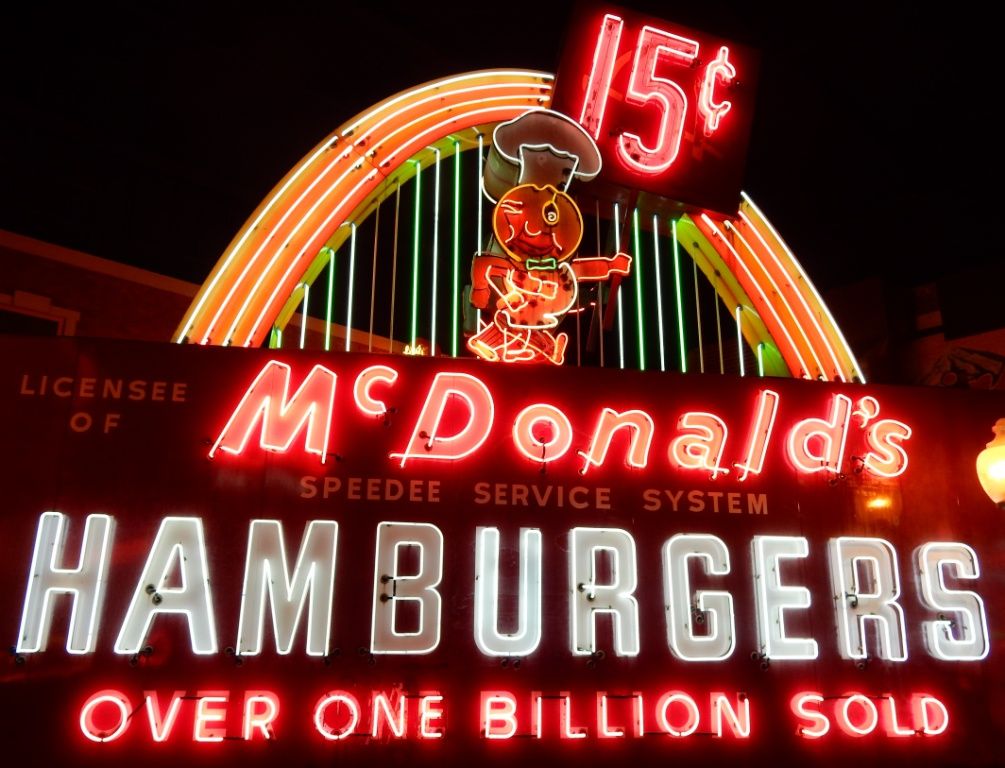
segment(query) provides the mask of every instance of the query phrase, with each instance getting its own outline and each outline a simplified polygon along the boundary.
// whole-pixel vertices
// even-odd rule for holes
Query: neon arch
[[[298,305],[298,284],[311,282],[324,267],[324,247],[336,249],[349,237],[350,227],[362,221],[394,190],[439,156],[444,157],[471,147],[478,132],[490,135],[492,125],[515,117],[529,108],[550,106],[553,75],[527,70],[485,70],[434,80],[386,99],[337,128],[294,167],[266,197],[232,241],[197,294],[174,336],[178,343],[260,346],[273,326],[284,327]],[[863,380],[861,369],[829,310],[785,242],[746,193],[735,216],[684,215],[676,223],[677,238],[714,287],[725,307],[739,319],[743,337],[751,348],[764,350],[765,373],[828,380]]]

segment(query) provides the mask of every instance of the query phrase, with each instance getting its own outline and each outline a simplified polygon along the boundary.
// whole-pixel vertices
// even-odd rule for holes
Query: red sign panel
[[[1003,717],[995,699],[1005,683],[1000,650],[1005,554],[1002,513],[981,490],[974,464],[1005,404],[1000,395],[803,382],[559,368],[514,370],[470,360],[334,355],[123,343],[1,339],[0,406],[3,430],[4,545],[0,623],[10,648],[0,700],[10,756],[37,764],[130,765],[305,763],[467,765],[471,762],[594,765],[639,761],[845,764],[865,759],[927,764],[996,765]]]
[[[697,207],[733,214],[738,203],[752,116],[759,58],[750,48],[669,22],[608,5],[583,5],[571,25],[561,61],[552,106],[578,121],[595,138],[605,163],[601,178],[628,188],[644,190]]]

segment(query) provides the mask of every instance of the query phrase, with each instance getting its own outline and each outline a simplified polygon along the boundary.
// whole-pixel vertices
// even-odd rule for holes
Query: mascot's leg
[[[490,323],[484,323],[478,333],[468,339],[467,344],[468,349],[480,358],[490,361],[497,361],[500,357],[500,352],[506,348],[506,338],[507,332],[499,326],[498,321]]]

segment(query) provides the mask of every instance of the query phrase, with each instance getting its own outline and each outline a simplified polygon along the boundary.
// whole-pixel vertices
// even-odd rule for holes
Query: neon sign
[[[539,366],[531,371],[473,361],[174,347],[168,362],[162,352],[79,341],[15,356],[25,375],[89,375],[162,379],[184,382],[188,395],[170,412],[142,400],[121,409],[120,430],[83,436],[71,430],[65,397],[0,396],[7,432],[21,446],[2,467],[9,553],[0,566],[8,590],[0,594],[0,620],[12,645],[1,700],[5,717],[47,762],[157,765],[192,757],[364,764],[409,750],[418,765],[438,764],[455,751],[480,759],[573,760],[581,750],[612,750],[602,758],[652,760],[699,746],[709,758],[779,759],[840,764],[869,753],[927,763],[994,764],[997,755],[984,741],[1003,668],[993,645],[1002,605],[992,573],[1000,536],[986,521],[998,515],[972,471],[998,398],[848,384],[693,377]]]
[[[574,117],[597,142],[605,165],[600,177],[621,186],[649,191],[692,205],[732,213],[739,199],[741,175],[752,116],[758,57],[745,47],[665,21],[604,4],[584,4],[574,20],[558,73],[552,107]]]

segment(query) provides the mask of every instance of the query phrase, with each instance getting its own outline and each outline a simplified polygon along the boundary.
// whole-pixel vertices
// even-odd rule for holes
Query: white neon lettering
[[[808,540],[804,537],[772,536],[754,536],[751,544],[756,606],[758,641],[760,652],[764,657],[775,660],[804,659],[815,659],[818,655],[818,645],[814,639],[786,636],[785,619],[787,611],[808,609],[811,605],[811,594],[806,587],[783,585],[781,579],[781,562],[785,560],[807,558],[808,554]]]
[[[305,451],[319,455],[322,464],[326,460],[333,409],[337,374],[322,365],[315,365],[293,395],[289,396],[291,366],[273,360],[266,365],[250,385],[211,449],[208,457],[213,458],[218,450],[237,455],[244,451],[256,425],[261,421],[260,444],[263,449],[275,452],[287,452],[296,438],[306,424]],[[278,410],[275,404],[278,392]]]
[[[353,391],[356,405],[363,413],[377,417],[384,415],[388,410],[386,404],[382,401],[374,399],[370,393],[372,385],[378,382],[392,385],[398,379],[398,372],[389,366],[381,365],[374,365],[363,370],[356,379]]]
[[[375,654],[424,654],[432,652],[440,643],[441,597],[437,589],[443,574],[443,535],[438,527],[427,523],[380,522],[377,529],[373,606],[371,632],[371,652]],[[398,605],[405,602],[415,603],[418,607],[418,629],[410,632],[398,632],[396,626]],[[413,575],[399,575],[399,551],[403,548],[416,548],[418,555],[418,572]]]
[[[111,543],[114,529],[114,519],[105,514],[89,514],[86,519],[81,550],[76,567],[68,568],[62,566],[67,535],[66,517],[59,512],[44,512],[39,519],[15,651],[19,653],[33,653],[45,650],[49,636],[55,595],[71,595],[71,610],[65,650],[71,654],[86,654],[95,651],[102,603],[106,592]]]
[[[633,594],[637,585],[637,573],[635,541],[624,529],[576,527],[569,532],[571,650],[574,655],[589,655],[597,651],[596,616],[599,612],[612,614],[616,653],[620,656],[637,656],[640,648],[638,605]],[[609,553],[610,583],[599,583],[598,555],[601,551]]]
[[[894,661],[906,661],[908,657],[903,609],[896,601],[900,594],[899,578],[895,550],[888,541],[877,538],[851,537],[840,537],[829,540],[829,564],[834,594],[840,652],[844,658],[864,659],[868,656],[866,644],[866,622],[872,622],[877,629],[878,657]]]
[[[916,552],[921,600],[925,607],[940,614],[940,619],[924,621],[922,625],[928,652],[936,658],[949,661],[976,661],[986,658],[990,650],[987,616],[983,600],[976,592],[948,588],[945,581],[946,573],[951,567],[953,578],[971,580],[980,578],[980,568],[976,553],[970,546],[957,542],[931,542],[920,547]],[[952,613],[954,618],[943,618],[943,613]]]
[[[666,541],[663,547],[664,595],[668,645],[674,655],[685,661],[723,661],[731,656],[735,648],[735,618],[731,593],[723,591],[697,590],[692,594],[690,586],[689,563],[692,559],[701,561],[707,574],[724,577],[730,573],[730,560],[728,548],[720,538],[709,534],[677,534]],[[695,631],[695,623],[706,625],[708,629],[700,634]]]
[[[307,631],[307,655],[324,656],[329,652],[333,604],[338,525],[335,521],[311,520],[305,529],[292,576],[289,571],[282,525],[279,520],[253,520],[250,524],[237,639],[237,654],[256,655],[262,651],[266,601],[270,604],[277,654],[289,654],[306,604],[308,608]]]
[[[107,689],[98,692],[91,696],[82,707],[79,718],[79,727],[84,736],[93,742],[110,742],[119,738],[127,728],[132,710],[131,702],[123,693],[112,689]],[[95,712],[99,706],[109,704],[117,709],[118,713],[116,724],[113,728],[100,728],[95,721]]]
[[[535,528],[520,528],[520,561],[518,603],[518,623],[515,632],[505,633],[498,630],[499,617],[500,577],[499,570],[500,538],[499,529],[492,527],[478,527],[476,531],[475,554],[474,637],[479,650],[484,654],[492,656],[527,656],[534,652],[540,643],[541,634],[542,569],[541,532]]]
[[[418,418],[406,450],[402,453],[392,453],[391,458],[401,458],[401,467],[410,459],[457,460],[469,455],[478,449],[489,435],[494,421],[494,404],[490,391],[481,380],[468,374],[440,372],[436,374]],[[456,434],[446,437],[439,435],[438,431],[444,412],[451,397],[459,398],[467,409],[467,423]]]
[[[196,517],[165,517],[161,523],[114,646],[115,654],[136,654],[141,650],[154,619],[160,614],[181,614],[187,619],[193,653],[200,655],[217,653],[217,642],[202,520]],[[167,587],[176,566],[180,577],[180,587]]]

